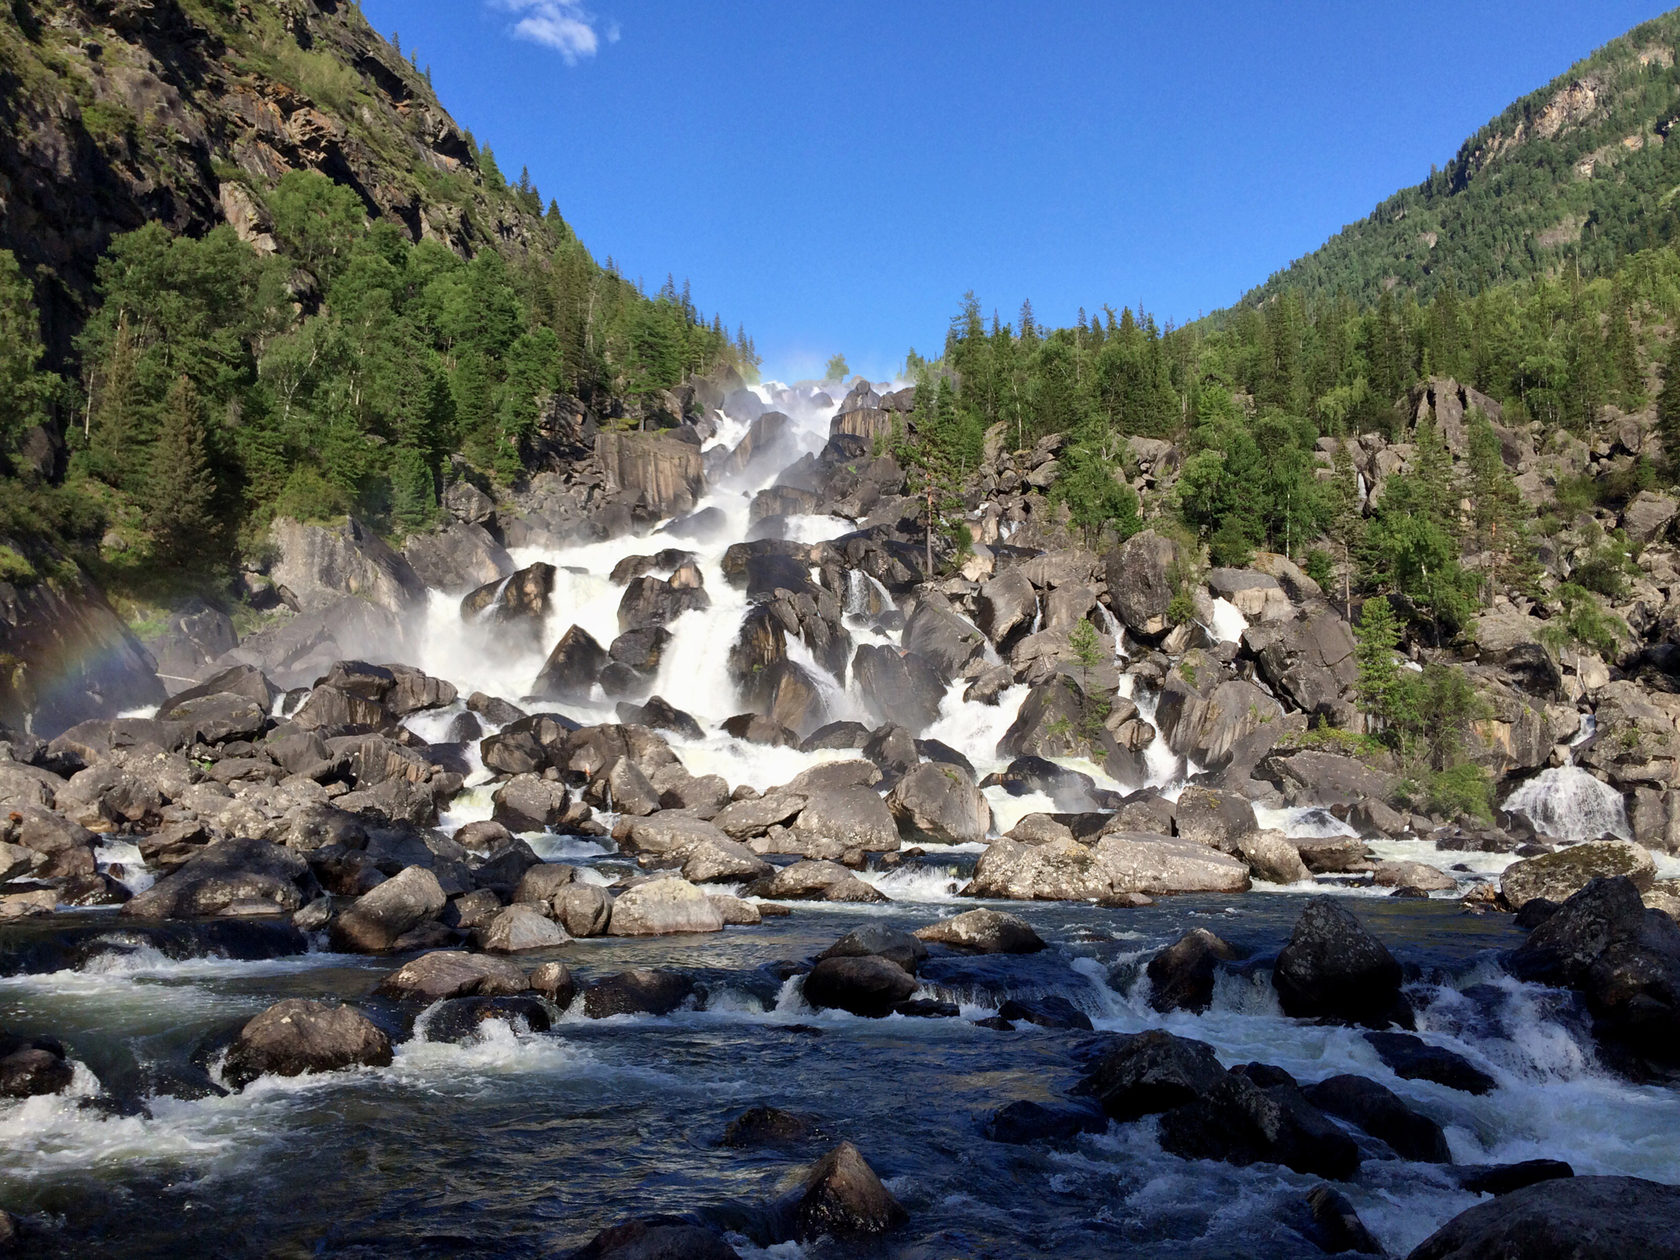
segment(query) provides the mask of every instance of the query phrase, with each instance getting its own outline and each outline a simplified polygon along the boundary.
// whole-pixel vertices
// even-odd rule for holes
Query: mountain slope
[[[11,121],[0,129],[0,248],[12,250],[34,279],[49,355],[62,362],[88,311],[96,262],[114,236],[153,221],[192,236],[226,220],[246,239],[261,241],[265,228],[264,194],[289,170],[316,170],[357,191],[371,217],[398,222],[410,238],[440,240],[463,254],[488,241],[517,249],[535,235],[541,212],[486,172],[483,155],[437,101],[425,76],[370,28],[354,4],[327,0],[10,0],[12,21],[0,22],[0,115]]]
[[[1288,287],[1307,297],[1339,291],[1371,304],[1384,288],[1399,285],[1426,300],[1444,280],[1467,289],[1537,275],[1578,260],[1583,275],[1602,273],[1628,252],[1680,237],[1680,144],[1668,143],[1680,114],[1680,15],[1680,9],[1641,25],[1596,51],[1550,83],[1517,101],[1467,140],[1446,168],[1383,202],[1367,219],[1346,227],[1316,251],[1295,262],[1243,297],[1241,305],[1257,305]]]

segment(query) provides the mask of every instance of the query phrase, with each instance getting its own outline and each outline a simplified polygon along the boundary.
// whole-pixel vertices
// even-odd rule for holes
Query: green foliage
[[[1560,654],[1572,647],[1587,649],[1608,660],[1616,659],[1629,636],[1627,624],[1606,609],[1597,594],[1575,581],[1559,584],[1553,594],[1556,610],[1540,633],[1541,640],[1552,652]]]
[[[850,375],[850,369],[844,354],[836,354],[829,359],[825,367],[824,380],[828,382],[844,382]]]
[[[12,547],[4,543],[0,543],[0,581],[21,586],[33,584],[39,576],[32,563],[24,556]]]
[[[1333,562],[1330,553],[1321,548],[1313,548],[1308,551],[1304,561],[1303,568],[1306,574],[1322,587],[1327,587],[1333,575]]]
[[[1109,702],[1098,693],[1093,685],[1093,672],[1104,662],[1106,654],[1095,627],[1088,620],[1080,619],[1070,631],[1069,643],[1078,671],[1081,696],[1081,712],[1078,735],[1088,749],[1094,752],[1099,746],[1111,708]]]
[[[43,352],[38,315],[35,308],[33,287],[9,251],[0,250],[0,468],[25,430],[45,419],[45,407],[52,389],[47,375],[37,370]]]
[[[161,562],[182,569],[200,568],[206,558],[216,555],[218,526],[214,510],[217,492],[198,395],[189,378],[183,375],[169,391],[159,435],[152,453],[151,495],[146,505],[146,525],[152,536],[153,553]]]
[[[1355,692],[1359,709],[1379,727],[1392,722],[1397,714],[1400,667],[1395,656],[1399,641],[1399,624],[1387,597],[1377,596],[1366,601],[1355,629],[1357,676]]]
[[[1680,63],[1671,56],[1651,57],[1651,49],[1669,52],[1680,42],[1680,15],[1669,13],[1635,28],[1512,105],[1464,141],[1455,158],[1422,183],[1392,195],[1370,214],[1244,297],[1243,310],[1259,306],[1291,292],[1310,302],[1344,293],[1370,305],[1395,288],[1427,301],[1474,277],[1483,285],[1523,280],[1567,269],[1588,278],[1607,273],[1628,253],[1672,241],[1680,230],[1680,208],[1671,192],[1680,182],[1680,155],[1653,141],[1673,115],[1680,92]],[[1443,320],[1442,336],[1430,337],[1435,370],[1465,377],[1461,362],[1477,353],[1453,324]],[[1580,82],[1595,85],[1592,109],[1578,113],[1560,105],[1558,98]],[[1547,113],[1562,126],[1543,128],[1535,121]],[[1621,143],[1635,136],[1642,142],[1636,149]]]
[[[438,505],[434,476],[422,452],[412,447],[405,447],[398,450],[393,460],[392,473],[392,504],[391,515],[394,525],[406,532],[417,532],[431,525],[437,517]]]
[[[1464,762],[1445,770],[1425,772],[1421,777],[1402,779],[1396,789],[1395,802],[1403,807],[1450,819],[1466,815],[1488,823],[1493,820],[1493,779],[1487,770],[1472,763]]]

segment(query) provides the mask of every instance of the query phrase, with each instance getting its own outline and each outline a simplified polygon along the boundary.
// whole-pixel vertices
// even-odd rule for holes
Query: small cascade
[[[1223,597],[1217,597],[1211,600],[1213,614],[1210,620],[1212,624],[1204,627],[1215,640],[1221,642],[1238,643],[1248,626],[1247,620],[1238,608],[1229,600]]]
[[[1580,748],[1593,738],[1597,731],[1596,714],[1588,713],[1581,715],[1579,728],[1576,734],[1571,740],[1569,746],[1573,750]]]
[[[868,574],[856,569],[847,569],[847,594],[844,612],[847,617],[877,618],[895,609],[896,605],[891,595],[881,583]]]
[[[1526,818],[1539,834],[1553,840],[1573,843],[1594,840],[1606,834],[1632,840],[1623,797],[1614,789],[1577,765],[1547,768],[1520,786],[1506,799],[1503,809]]]
[[[1123,645],[1124,627],[1109,609],[1100,603],[1094,606],[1092,616],[1099,631],[1114,641],[1116,659],[1121,660],[1125,659],[1127,654]]]

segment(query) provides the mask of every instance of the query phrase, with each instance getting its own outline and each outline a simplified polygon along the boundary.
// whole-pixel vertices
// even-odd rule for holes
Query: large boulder
[[[404,934],[439,915],[447,903],[447,897],[435,874],[423,866],[409,866],[356,900],[347,910],[335,917],[329,927],[329,937],[334,948],[342,952],[371,954],[390,951]]]
[[[983,842],[990,828],[991,814],[988,802],[969,774],[961,767],[943,763],[927,762],[911,770],[888,792],[887,803],[891,814],[905,838],[944,844]]]
[[[1211,1005],[1215,984],[1215,977],[1220,963],[1235,960],[1239,955],[1233,946],[1206,928],[1195,928],[1151,957],[1145,970],[1150,983],[1150,1006],[1163,1013],[1180,1009],[1203,1012]]]
[[[1273,983],[1285,1012],[1293,1016],[1381,1024],[1408,1019],[1400,993],[1403,971],[1386,947],[1345,908],[1329,897],[1311,899],[1301,914],[1273,969]]]
[[[773,900],[812,900],[829,902],[871,904],[888,902],[888,898],[844,867],[832,861],[806,859],[782,868],[769,878],[756,881],[744,890],[746,895]]]
[[[1505,1257],[1537,1260],[1680,1260],[1680,1187],[1630,1177],[1596,1176],[1544,1181],[1473,1206],[1451,1220],[1411,1252],[1408,1260],[1497,1260]]]
[[[1210,1044],[1159,1030],[1115,1036],[1079,1085],[1079,1092],[1093,1096],[1111,1119],[1127,1122],[1187,1104],[1217,1088],[1227,1075]]]
[[[838,1008],[853,1014],[871,1018],[884,1017],[913,994],[917,986],[915,978],[895,961],[878,955],[828,957],[818,962],[802,983],[805,1001],[815,1008]]]
[[[1664,912],[1644,907],[1638,889],[1626,876],[1594,880],[1552,913],[1532,932],[1527,942],[1507,959],[1507,968],[1521,978],[1542,983],[1567,985],[1581,991],[1594,1018],[1594,1032],[1615,1066],[1637,1078],[1670,1078],[1680,1063],[1680,927]]]
[[[1031,627],[1038,613],[1038,598],[1034,587],[1020,568],[1012,568],[985,583],[979,593],[977,623],[996,645],[1003,645],[1018,632]]]
[[[1345,1120],[1385,1143],[1404,1159],[1420,1162],[1451,1164],[1452,1157],[1441,1125],[1411,1107],[1385,1086],[1361,1076],[1342,1074],[1305,1088],[1304,1093],[1310,1102],[1326,1113]]]
[[[721,931],[724,926],[723,914],[700,888],[684,879],[667,876],[638,885],[618,895],[614,903],[608,929],[613,936],[639,936]]]
[[[608,488],[655,518],[690,513],[705,490],[704,463],[699,446],[660,433],[602,432],[595,438],[595,454]]]
[[[608,653],[588,631],[573,624],[556,644],[533,685],[533,695],[543,699],[566,701],[583,701],[589,698],[609,659]]]
[[[1148,833],[1116,832],[1101,836],[1093,846],[1069,838],[1031,846],[1001,838],[990,845],[978,863],[966,895],[1024,900],[1113,900],[1129,894],[1151,895],[1190,892],[1235,892],[1247,889],[1250,878],[1246,863],[1196,843]]]
[[[845,1141],[815,1164],[807,1175],[794,1214],[797,1236],[808,1241],[823,1237],[844,1238],[883,1233],[907,1221],[908,1213],[886,1188],[853,1144]]]
[[[696,985],[692,978],[680,972],[645,969],[632,969],[593,981],[583,990],[584,1012],[591,1019],[629,1014],[668,1015],[696,995]]]
[[[411,536],[404,545],[403,557],[426,586],[446,592],[464,592],[507,577],[515,571],[516,565],[506,550],[482,525],[459,522],[452,522],[436,531]]]
[[[1507,605],[1479,613],[1476,620],[1475,643],[1478,660],[1483,664],[1493,667],[1522,691],[1550,701],[1561,697],[1562,676],[1557,663],[1538,637],[1547,623],[1527,616]]]
[[[642,575],[627,584],[616,615],[620,634],[666,627],[686,612],[710,608],[710,598],[700,585],[661,579],[651,575]],[[699,572],[690,565],[685,567],[697,577]]]
[[[1254,765],[1282,735],[1282,706],[1252,682],[1240,679],[1220,681],[1199,675],[1191,682],[1187,664],[1170,674],[1158,698],[1155,723],[1170,749],[1209,770],[1221,770],[1235,763],[1243,769]]]
[[[238,1089],[262,1075],[292,1076],[334,1071],[354,1066],[387,1066],[393,1061],[392,1049],[387,1035],[355,1009],[331,1003],[290,998],[267,1009],[245,1025],[229,1051],[223,1069],[224,1077]]]
[[[875,722],[903,726],[918,735],[937,720],[946,692],[946,685],[936,666],[920,655],[887,645],[863,644],[858,647],[853,660],[853,668],[859,692],[867,711]]]
[[[958,614],[944,598],[931,593],[923,593],[906,623],[902,638],[903,647],[930,662],[946,681],[972,676],[976,663],[983,663],[986,640],[980,630]]]
[[[987,954],[1000,953],[1031,953],[1046,949],[1045,943],[1032,926],[1017,916],[991,909],[981,908],[964,912],[917,930],[914,935],[921,940],[968,952]]]
[[[504,580],[490,581],[464,596],[461,603],[461,616],[465,622],[482,621],[512,630],[516,639],[534,642],[540,638],[550,607],[557,571],[553,565],[539,562],[513,573]]]
[[[476,933],[481,949],[494,954],[510,954],[557,947],[569,940],[566,932],[538,909],[528,904],[518,903],[502,908]]]
[[[1177,544],[1149,529],[1134,535],[1108,556],[1104,565],[1109,600],[1115,613],[1126,627],[1142,638],[1156,639],[1165,634],[1169,626],[1167,615],[1179,574],[1180,558]]]
[[[846,787],[812,792],[790,831],[784,851],[819,860],[841,860],[850,855],[896,851],[900,844],[899,832],[888,804],[875,791],[864,787]]]
[[[235,838],[208,845],[149,888],[127,901],[120,912],[127,917],[160,919],[202,917],[226,914],[276,913],[294,911],[305,905],[305,891],[313,891],[313,880],[304,856],[266,840]]]
[[[82,721],[163,702],[166,690],[157,673],[157,662],[110,607],[94,584],[71,566],[74,576],[68,581],[42,581],[25,585],[0,580],[0,659],[9,663],[0,676],[0,721],[49,740]]]
[[[1649,890],[1656,878],[1655,860],[1643,846],[1624,840],[1606,840],[1573,846],[1540,856],[1511,863],[1501,875],[1500,892],[1513,910],[1519,910],[1531,900],[1541,898],[1562,903],[1596,878],[1628,877],[1640,891]]]
[[[308,524],[283,516],[275,520],[268,535],[277,557],[270,574],[278,589],[302,612],[320,612],[344,596],[356,597],[400,615],[417,609],[426,600],[426,586],[410,564],[383,542],[374,532],[352,517],[336,527]]]
[[[419,956],[384,978],[376,991],[385,996],[416,999],[426,1004],[461,996],[496,996],[517,994],[529,988],[526,973],[510,961],[454,950],[438,950]]]
[[[1357,1142],[1302,1096],[1297,1086],[1285,1080],[1265,1084],[1235,1070],[1207,1092],[1161,1116],[1158,1133],[1162,1149],[1186,1159],[1216,1159],[1240,1165],[1262,1162],[1281,1164],[1301,1173],[1344,1180],[1356,1175],[1361,1161]]]
[[[1254,657],[1261,678],[1279,695],[1287,699],[1295,709],[1324,718],[1336,725],[1347,725],[1355,714],[1352,691],[1357,675],[1354,638],[1348,623],[1326,605],[1307,608],[1295,621],[1262,623],[1248,628],[1242,635],[1243,649]]]

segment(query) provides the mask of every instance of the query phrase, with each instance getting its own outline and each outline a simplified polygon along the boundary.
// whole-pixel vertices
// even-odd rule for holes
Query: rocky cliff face
[[[225,221],[260,248],[268,243],[264,196],[281,175],[310,168],[357,189],[371,216],[398,222],[411,237],[437,239],[464,253],[490,241],[517,247],[533,226],[530,213],[495,180],[485,183],[471,139],[440,106],[424,75],[367,25],[355,5],[334,0],[13,0],[0,31],[0,248],[12,250],[36,280],[47,342],[56,359],[67,355],[93,288],[95,264],[114,236],[153,220],[194,235]]]

